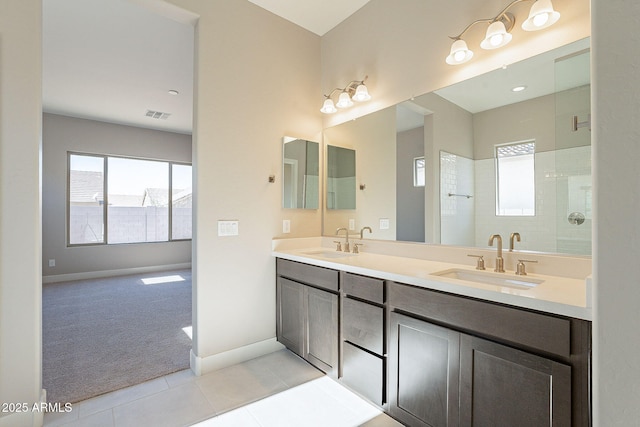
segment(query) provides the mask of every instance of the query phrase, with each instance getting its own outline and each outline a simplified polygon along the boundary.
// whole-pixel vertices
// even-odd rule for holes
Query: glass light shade
[[[349,107],[353,105],[353,100],[352,102],[351,98],[347,92],[342,92],[339,97],[338,101],[335,105],[339,108],[344,108]]]
[[[470,60],[473,56],[473,51],[469,50],[465,40],[459,39],[452,44],[450,52],[446,59],[446,63],[450,65],[456,65],[464,63]]]
[[[355,93],[352,99],[357,102],[361,102],[370,100],[371,96],[369,95],[367,87],[363,84],[361,84],[357,86]]]
[[[329,98],[327,98],[324,102],[322,107],[320,111],[323,113],[327,114],[331,114],[336,112],[337,110],[333,102],[334,101]]]
[[[532,6],[530,10],[529,17],[522,23],[522,29],[526,31],[535,31],[547,28],[557,22],[560,17],[560,13],[554,10],[551,0],[537,0]]]
[[[504,23],[500,21],[494,22],[488,27],[485,38],[481,43],[481,48],[488,50],[499,48],[509,43],[512,39],[512,35],[506,31]]]

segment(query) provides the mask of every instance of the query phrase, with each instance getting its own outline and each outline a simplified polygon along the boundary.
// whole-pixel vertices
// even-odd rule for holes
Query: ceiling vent
[[[169,113],[162,112],[150,110],[147,110],[146,115],[146,117],[150,117],[150,118],[166,120],[171,114]]]

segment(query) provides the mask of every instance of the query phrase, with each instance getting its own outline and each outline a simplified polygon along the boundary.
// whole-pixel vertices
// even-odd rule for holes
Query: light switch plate
[[[349,230],[355,230],[355,219],[349,219]]]
[[[239,233],[239,221],[235,220],[218,220],[218,236],[237,236]]]
[[[390,222],[388,218],[381,218],[379,221],[379,229],[382,230],[388,230],[390,226]]]
[[[282,228],[282,232],[286,234],[291,232],[290,225],[290,220],[286,219],[284,220],[283,221]]]

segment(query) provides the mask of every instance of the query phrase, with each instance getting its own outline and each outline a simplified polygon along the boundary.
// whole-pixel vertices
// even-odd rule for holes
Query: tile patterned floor
[[[289,351],[283,350],[198,377],[194,376],[190,370],[186,370],[74,404],[71,413],[50,413],[45,415],[45,427],[70,426],[92,427],[163,426],[229,427],[234,426],[250,427],[351,426],[384,427],[401,425],[370,404],[326,376]]]

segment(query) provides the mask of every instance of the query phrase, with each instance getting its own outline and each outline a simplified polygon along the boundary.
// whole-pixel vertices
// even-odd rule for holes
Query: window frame
[[[180,161],[174,161],[163,159],[147,158],[131,156],[102,154],[73,151],[67,151],[66,192],[65,214],[66,242],[66,247],[110,246],[141,244],[171,243],[172,242],[191,241],[193,237],[189,238],[173,239],[172,221],[173,199],[172,189],[173,179],[173,165],[191,166],[193,168],[192,163]],[[145,242],[133,242],[111,243],[108,242],[108,163],[108,158],[113,158],[146,161],[162,162],[168,164],[168,240]],[[71,160],[72,156],[85,156],[89,157],[102,158],[103,164],[103,203],[102,207],[103,233],[103,237],[102,242],[82,243],[71,243]]]

